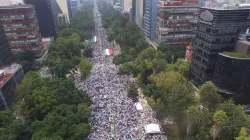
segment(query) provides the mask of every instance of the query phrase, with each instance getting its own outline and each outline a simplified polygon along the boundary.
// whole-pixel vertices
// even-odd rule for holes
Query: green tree
[[[132,99],[136,99],[138,96],[138,92],[135,84],[131,84],[128,89],[128,97]]]
[[[180,73],[185,77],[187,78],[189,73],[190,67],[190,61],[186,61],[182,59],[180,59],[180,58],[176,60],[178,61],[173,64],[168,64],[167,66],[167,70],[170,71],[176,71]]]
[[[165,57],[168,62],[169,63],[174,62],[179,58],[184,58],[186,53],[186,48],[184,47],[171,47],[164,43],[161,43],[157,48],[158,50],[163,52],[165,55]]]
[[[215,109],[217,104],[221,103],[222,99],[221,95],[219,95],[217,87],[211,82],[206,82],[205,84],[200,87],[198,92],[200,97],[200,103],[206,108],[210,110]]]
[[[195,140],[201,140],[199,139],[206,140],[210,140],[212,139],[212,135],[211,128],[213,124],[213,113],[215,112],[212,112],[206,109],[198,107],[198,113],[196,117],[198,118],[196,119],[195,119],[190,131],[189,136],[193,137],[194,139]]]
[[[59,38],[60,37],[62,37],[66,38],[72,35],[75,31],[75,29],[71,28],[66,28],[62,30],[58,33]]]
[[[29,106],[28,107],[29,110],[33,117],[34,115],[37,119],[41,120],[46,116],[48,112],[52,110],[52,107],[57,105],[59,104],[56,90],[51,89],[53,88],[45,87],[40,87],[33,90],[31,97],[32,95],[33,104],[32,104]]]
[[[141,37],[139,30],[140,31],[139,27],[134,23],[132,22],[128,22],[125,27],[126,28],[120,29],[119,34],[116,38],[117,43],[118,43],[122,46],[136,46],[137,42]],[[141,45],[140,47],[142,47]]]
[[[35,54],[34,52],[29,50],[25,50],[24,52],[21,52],[15,55],[14,56],[15,61],[20,64],[22,65],[24,72],[25,73],[29,72],[30,71],[35,69],[34,62],[35,58]]]
[[[220,135],[220,139],[223,140],[234,140],[236,136],[237,137],[239,132],[242,127],[247,127],[250,125],[249,116],[246,115],[244,111],[244,107],[240,105],[237,105],[232,102],[232,100],[228,100],[230,101],[225,101],[225,102],[218,105],[217,110],[222,110],[225,112],[226,112],[228,118],[223,124],[222,131],[221,129]]]
[[[86,78],[89,76],[92,68],[93,67],[91,63],[90,64],[86,58],[83,58],[80,63],[79,65],[81,76],[81,77],[85,79]]]
[[[163,96],[164,94],[164,90],[163,92],[162,88],[157,87],[155,84],[151,84],[146,86],[143,88],[143,94],[148,97],[152,97],[155,101],[156,100]]]
[[[186,113],[188,125],[187,123],[187,134],[189,134],[191,130],[191,129],[196,117],[197,117],[198,113],[198,110],[196,106],[191,106],[187,109]]]
[[[72,29],[68,29],[71,31],[67,31],[65,28],[66,31],[61,31],[66,33],[61,33],[66,35],[60,35],[63,37],[58,37],[55,43],[55,44],[52,45],[50,49],[49,54],[47,61],[47,64],[53,76],[64,78],[69,71],[73,68],[77,66],[81,57],[81,49],[83,48],[83,44],[80,42],[81,40],[79,33],[75,32],[74,33]]]
[[[135,60],[136,56],[136,50],[133,48],[132,47],[129,51],[130,58],[133,60]]]
[[[109,42],[113,41],[114,40],[116,36],[115,33],[111,32],[110,32],[109,31],[108,36],[107,38]]]
[[[122,74],[129,74],[133,72],[133,67],[132,63],[127,62],[125,63],[120,67],[119,68],[119,73]]]
[[[77,111],[77,113],[81,116],[82,116],[83,119],[86,123],[88,120],[88,118],[91,112],[90,108],[88,107],[90,106],[84,103],[80,103],[82,104],[78,104]]]
[[[22,129],[22,125],[21,121],[15,118],[13,114],[15,114],[10,110],[6,110],[4,111],[0,111],[0,139],[3,140],[16,140],[16,139],[20,133]]]
[[[141,37],[136,43],[136,50],[137,52],[141,52],[142,50],[148,48],[149,46],[150,45],[146,42],[145,38]]]
[[[140,53],[133,63],[135,69],[135,73],[140,73],[142,77],[143,84],[147,84],[149,83],[148,78],[151,74],[156,74],[162,71],[165,71],[166,66],[166,62],[164,60],[164,56],[162,52],[158,51],[153,48],[149,48],[145,49],[141,52]]]
[[[67,105],[63,104],[58,106],[47,115],[43,121],[37,121],[33,122],[32,126],[34,130],[32,138],[32,140],[39,140],[47,138],[48,139],[72,139],[76,138],[79,139],[79,138],[83,139],[87,137],[91,129],[91,127],[86,123],[88,122],[81,121],[83,117],[83,116],[77,114],[77,107],[73,105]]]
[[[184,115],[185,111],[187,110],[189,106],[194,105],[194,90],[191,84],[192,83],[188,83],[182,82],[184,83],[179,83],[175,85],[171,88],[169,93],[166,92],[164,96],[164,98],[167,102],[167,106],[168,106],[170,112],[174,112],[175,113]]]
[[[92,53],[93,49],[88,46],[86,46],[83,50],[83,56],[88,57],[92,57]]]
[[[170,91],[174,86],[179,84],[180,83],[184,83],[185,81],[180,73],[173,71],[169,71],[171,72],[162,72],[155,76],[154,75],[153,81],[155,82],[156,86],[162,88],[166,93],[170,93]],[[163,96],[162,99],[169,98]],[[168,96],[167,94],[166,96]]]
[[[137,82],[139,86],[143,86],[143,82],[142,75],[140,74],[138,74],[136,78],[136,82]]]
[[[250,137],[248,135],[248,129],[244,127],[242,128],[241,129],[238,137],[236,137],[236,140],[250,140]]]
[[[227,113],[221,110],[217,111],[216,111],[213,117],[214,122],[215,122],[214,126],[213,130],[214,128],[213,136],[213,140],[216,140],[222,128],[224,123],[228,118],[226,114]]]
[[[116,65],[123,64],[127,62],[130,62],[131,60],[130,56],[123,52],[119,53],[121,54],[116,55],[113,59],[113,63]]]

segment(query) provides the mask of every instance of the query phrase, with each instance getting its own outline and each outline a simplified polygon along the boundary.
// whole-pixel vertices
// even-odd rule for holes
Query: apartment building
[[[37,58],[43,55],[44,51],[42,44],[41,36],[38,21],[37,21],[35,9],[33,5],[13,5],[11,6],[0,6],[0,21],[1,21],[11,49],[13,53],[16,53],[21,52],[25,50],[30,50],[34,52]]]
[[[178,1],[174,0],[159,0],[158,9],[157,23],[156,34],[156,41],[159,45],[161,43],[165,43],[170,47],[183,47],[183,50],[185,50],[185,47],[189,45],[192,40],[195,36],[196,26],[198,20],[199,14],[199,7],[200,7],[197,1],[195,0],[182,0]]]

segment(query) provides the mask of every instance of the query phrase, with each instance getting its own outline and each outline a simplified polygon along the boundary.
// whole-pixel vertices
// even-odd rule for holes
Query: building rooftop
[[[241,40],[237,42],[241,42],[245,44],[250,45],[250,41],[245,40]]]
[[[241,53],[233,52],[222,52],[223,55],[224,53],[224,55],[236,58],[249,58],[250,60],[250,55]]]
[[[12,76],[12,74],[5,74],[4,76],[0,77],[0,88],[2,88],[5,84]]]
[[[246,9],[250,9],[250,4],[241,4],[238,6],[226,5],[215,7],[200,7],[202,8],[216,10],[239,10],[243,9],[241,10]]]
[[[34,6],[30,4],[20,4],[18,5],[14,5],[4,6],[0,6],[0,9],[10,9],[23,8],[30,8]]]
[[[0,71],[5,73],[4,74],[1,78],[0,76],[0,87],[1,89],[4,84],[5,86],[5,84],[17,71],[21,68],[23,67],[19,64],[14,63],[9,66],[2,68],[0,68]]]

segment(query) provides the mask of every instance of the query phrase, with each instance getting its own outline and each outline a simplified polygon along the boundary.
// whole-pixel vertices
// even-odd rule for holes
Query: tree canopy
[[[92,68],[93,67],[91,63],[90,64],[86,58],[83,58],[80,63],[79,66],[80,71],[81,75],[81,77],[85,79],[86,78],[89,76]]]
[[[3,140],[16,140],[16,138],[20,133],[22,129],[22,122],[19,120],[15,119],[15,117],[12,111],[11,110],[8,110],[4,111],[0,111],[0,139]]]
[[[63,29],[58,33],[58,37],[56,41],[51,47],[49,51],[49,56],[47,61],[47,65],[49,66],[50,71],[52,74],[54,76],[63,78],[64,77],[69,73],[71,69],[75,67],[80,63],[82,55],[86,57],[91,57],[92,55],[92,49],[88,47],[84,47],[83,43],[82,42],[86,39],[90,39],[92,36],[92,31],[94,28],[93,4],[94,3],[88,2],[83,5],[82,9],[77,12],[73,14],[72,22],[69,27]],[[83,54],[80,53],[83,52]]]
[[[85,137],[89,134],[91,128],[88,124],[88,117],[90,113],[89,107],[91,103],[91,101],[85,91],[81,91],[75,88],[73,79],[67,78],[68,79],[60,78],[44,78],[40,77],[38,73],[34,72],[29,72],[26,76],[21,84],[17,88],[15,94],[18,100],[14,108],[15,114],[21,118],[25,122],[29,120],[28,122],[32,122],[32,129],[28,131],[32,134],[32,139],[42,139],[46,138],[53,139],[79,139]],[[71,117],[74,116],[74,118]]]
[[[134,99],[136,99],[138,97],[138,93],[137,88],[135,84],[131,84],[130,86],[129,84],[128,93],[128,97]]]
[[[44,119],[43,121],[37,121],[33,122],[32,127],[34,128],[34,132],[32,138],[33,140],[50,139],[63,139],[80,140],[87,137],[91,130],[91,126],[87,123],[88,117],[90,113],[88,107],[89,106],[84,106],[84,110],[78,108],[83,105],[79,103],[78,107],[73,105],[71,105],[61,104],[53,109]],[[67,120],[66,122],[64,121]]]

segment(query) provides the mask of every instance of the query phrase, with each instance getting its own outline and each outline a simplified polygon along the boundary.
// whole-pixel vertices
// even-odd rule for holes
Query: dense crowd
[[[93,53],[93,57],[89,59],[94,65],[90,75],[85,81],[80,78],[76,78],[75,81],[76,85],[79,89],[86,90],[88,94],[91,98],[93,102],[91,106],[91,115],[89,121],[92,127],[92,132],[87,139],[94,140],[110,140],[114,139],[119,140],[125,140],[129,138],[140,140],[147,139],[163,140],[166,138],[162,135],[149,136],[145,134],[144,130],[144,126],[151,123],[159,123],[154,117],[154,113],[150,107],[143,108],[143,110],[136,110],[134,103],[131,99],[127,97],[127,93],[128,85],[131,84],[130,76],[124,75],[118,75],[119,66],[114,65],[112,62],[113,56],[103,56],[103,49],[110,47],[107,41],[107,34],[105,30],[97,25],[96,27],[99,31],[99,40],[104,44],[97,44],[93,45],[94,48]],[[101,24],[100,18],[96,20],[97,24]]]

